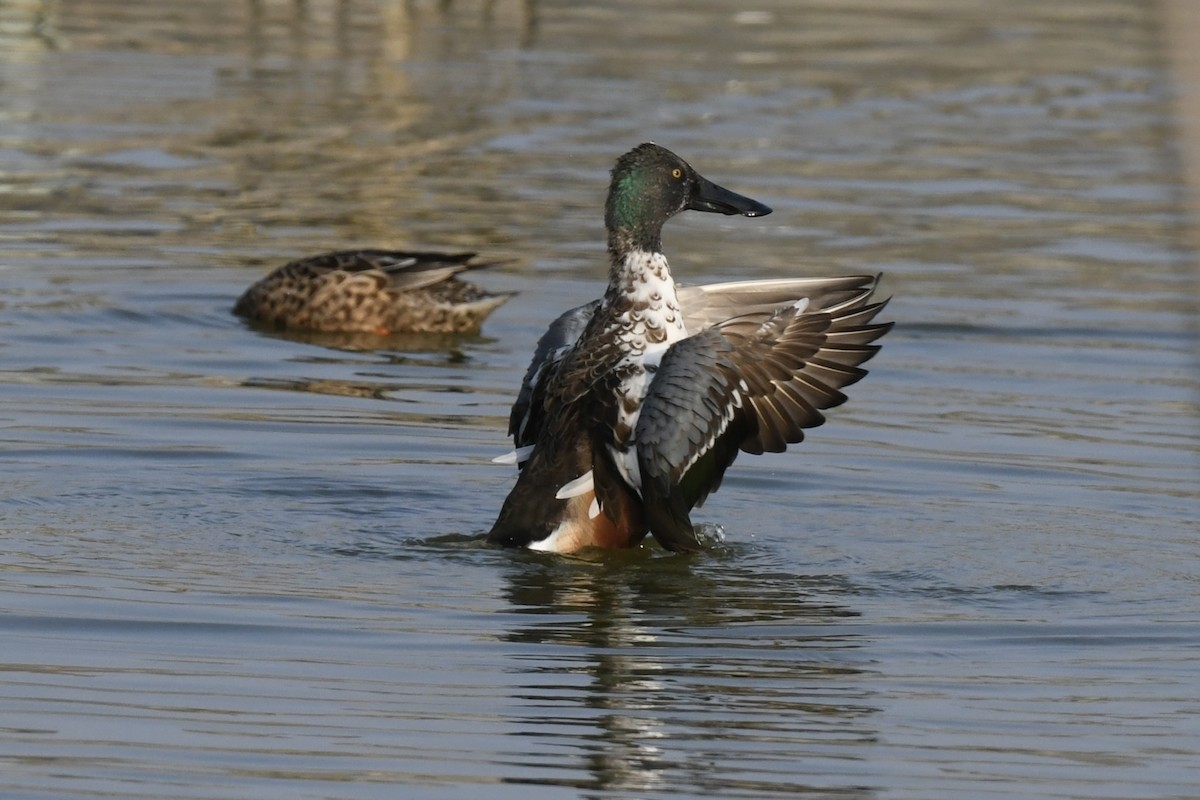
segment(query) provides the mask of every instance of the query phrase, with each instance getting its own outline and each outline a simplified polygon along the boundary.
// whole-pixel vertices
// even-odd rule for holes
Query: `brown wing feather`
[[[391,288],[400,291],[409,291],[434,285],[447,280],[457,274],[468,270],[490,266],[499,262],[471,263],[475,253],[442,253],[430,251],[400,251],[377,249],[336,251],[293,261],[281,269],[304,269],[319,273],[338,271],[357,273],[377,271],[387,275]]]
[[[689,549],[695,545],[688,513],[719,485],[723,474],[740,450],[751,453],[779,452],[804,438],[804,430],[824,423],[823,410],[845,402],[841,390],[867,374],[860,366],[880,349],[872,343],[890,329],[893,324],[872,322],[887,302],[868,303],[875,286],[874,278],[855,278],[856,293],[846,297],[844,286],[832,307],[812,311],[789,304],[769,312],[757,312],[722,322],[673,346],[663,358],[643,405],[637,428],[638,460],[651,531],[670,549]]]

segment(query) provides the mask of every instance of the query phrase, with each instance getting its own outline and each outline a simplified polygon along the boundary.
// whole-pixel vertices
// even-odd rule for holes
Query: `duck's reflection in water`
[[[875,738],[869,693],[861,679],[869,659],[852,610],[828,598],[853,593],[841,578],[761,572],[743,558],[707,555],[699,558],[649,556],[644,551],[598,556],[596,561],[528,556],[515,559],[509,576],[508,597],[518,615],[504,638],[519,645],[513,660],[527,676],[515,698],[523,741],[514,763],[526,768],[514,782],[567,784],[581,789],[681,793],[696,792],[762,796],[814,793],[870,798],[876,791],[854,777],[853,761],[864,756]],[[585,766],[587,778],[571,777],[578,766]]]

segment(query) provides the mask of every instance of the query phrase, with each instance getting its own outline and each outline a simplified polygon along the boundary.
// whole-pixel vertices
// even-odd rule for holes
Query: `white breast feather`
[[[663,254],[636,251],[627,257],[626,269],[633,274],[632,289],[628,297],[635,310],[617,318],[628,353],[618,367],[628,375],[618,389],[621,397],[636,400],[634,411],[626,411],[622,403],[618,403],[618,425],[632,432],[636,430],[642,404],[662,358],[671,345],[687,337],[674,282]],[[637,461],[636,442],[632,437],[611,450],[619,472],[628,485],[640,493],[641,477]],[[651,343],[647,334],[652,329],[665,333],[664,340]]]

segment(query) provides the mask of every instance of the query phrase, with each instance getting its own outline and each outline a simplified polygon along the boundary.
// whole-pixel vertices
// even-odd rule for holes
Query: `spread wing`
[[[804,298],[808,300],[810,310],[827,310],[857,297],[863,290],[864,275],[827,278],[795,278],[756,280],[688,286],[680,285],[677,290],[687,330],[693,334],[734,317],[763,312],[773,312]]]
[[[669,549],[696,549],[688,513],[718,487],[725,471],[741,451],[752,453],[779,452],[804,438],[804,430],[824,423],[823,410],[842,404],[847,397],[839,390],[861,379],[867,372],[859,366],[879,351],[874,343],[892,324],[871,322],[887,302],[869,303],[877,279],[860,275],[850,296],[821,309],[802,299],[771,311],[757,311],[720,322],[674,345],[664,355],[649,389],[635,430],[642,492],[654,535]]]
[[[833,278],[804,278],[746,281],[679,287],[678,294],[687,330],[696,333],[733,317],[774,312],[783,307],[792,305],[799,298],[809,298],[811,308],[831,309],[856,298],[863,292],[865,280],[873,284],[874,280],[859,275]],[[544,390],[550,375],[577,341],[601,304],[599,299],[566,312],[554,321],[539,340],[510,415],[509,434],[518,448],[532,445],[537,438]]]
[[[509,431],[517,448],[531,446],[536,442],[542,423],[546,387],[552,382],[551,377],[565,357],[572,349],[595,314],[601,301],[597,300],[562,313],[549,327],[539,340],[510,414]]]

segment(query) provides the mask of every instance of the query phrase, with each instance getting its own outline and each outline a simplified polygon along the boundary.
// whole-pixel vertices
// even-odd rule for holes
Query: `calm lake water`
[[[0,797],[25,798],[947,798],[1200,798],[1200,432],[1196,297],[1155,4],[1132,0],[976,0],[560,2],[6,0],[0,10]],[[712,179],[776,208],[761,221],[687,214],[668,225],[665,246],[683,281],[883,271],[896,327],[848,404],[789,454],[741,459],[697,518],[725,542],[691,558],[657,550],[568,558],[495,550],[480,543],[515,475],[489,460],[506,450],[506,414],[537,335],[559,311],[599,295],[604,278],[602,199],[613,158],[644,139],[670,146]],[[476,337],[353,342],[265,336],[228,313],[243,287],[291,256],[365,245],[465,248],[514,259],[478,282],[519,293]]]

